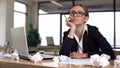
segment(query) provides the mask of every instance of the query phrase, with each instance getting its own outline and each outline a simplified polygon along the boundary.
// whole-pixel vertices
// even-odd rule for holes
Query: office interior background
[[[69,29],[70,28],[66,26],[65,19],[66,19],[65,16],[68,17],[69,15],[69,10],[72,5],[78,4],[82,4],[86,6],[88,8],[90,16],[88,21],[87,24],[90,24],[98,27],[100,32],[102,33],[105,38],[106,38],[113,48],[118,49],[120,48],[120,18],[120,0],[0,0],[0,45],[3,46],[6,41],[11,41],[10,30],[12,28],[21,27],[25,27],[27,30],[28,25],[31,23],[33,24],[34,28],[38,28],[38,31],[42,40],[41,46],[47,46],[46,37],[53,37],[54,43],[54,45],[59,46],[60,46],[62,42],[63,32]]]

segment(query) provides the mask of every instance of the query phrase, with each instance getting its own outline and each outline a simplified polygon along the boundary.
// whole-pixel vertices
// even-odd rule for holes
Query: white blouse
[[[74,36],[78,44],[78,51],[79,53],[83,53],[83,36],[85,32],[85,29],[87,32],[88,29],[86,24],[83,26],[85,26],[83,31],[81,40],[79,42],[79,40],[76,34],[74,34]]]

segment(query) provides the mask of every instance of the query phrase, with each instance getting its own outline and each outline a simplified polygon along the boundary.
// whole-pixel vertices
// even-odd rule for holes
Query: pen
[[[64,16],[66,19],[68,18],[64,15]]]

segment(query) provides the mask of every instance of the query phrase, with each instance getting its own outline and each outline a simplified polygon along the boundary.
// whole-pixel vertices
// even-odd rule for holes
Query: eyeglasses
[[[71,11],[69,12],[71,16],[76,16],[81,17],[85,15],[85,16],[87,15],[83,12],[81,11],[75,12],[77,11]]]

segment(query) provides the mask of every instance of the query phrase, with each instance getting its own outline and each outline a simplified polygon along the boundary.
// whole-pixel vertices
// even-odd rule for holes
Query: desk
[[[45,54],[58,55],[59,55],[59,52],[60,46],[38,46],[36,47],[29,47],[29,51],[32,52],[42,51],[47,52]]]
[[[13,60],[9,58],[0,58],[0,68],[99,68],[101,67],[97,67],[85,65],[82,66],[80,65],[66,64],[55,63],[51,60],[43,60],[43,62],[41,63],[36,63],[36,64],[28,60],[25,60],[21,59],[18,61]],[[113,63],[111,63],[106,67],[104,68],[114,68]]]
[[[39,46],[35,47],[28,47],[30,52],[37,52],[41,50],[46,52],[45,53],[45,54],[58,55],[59,55],[59,52],[60,46]],[[14,51],[13,47],[11,47],[10,52],[10,53]],[[0,51],[4,49],[4,47],[0,47]]]

